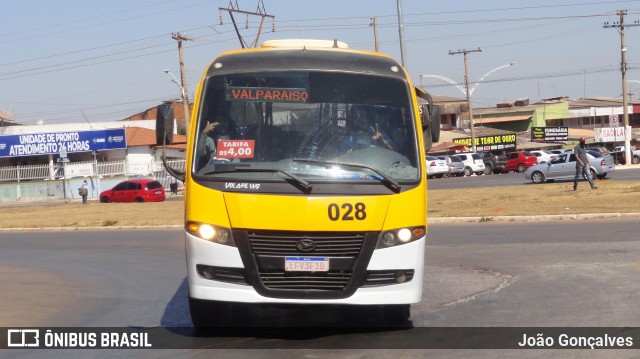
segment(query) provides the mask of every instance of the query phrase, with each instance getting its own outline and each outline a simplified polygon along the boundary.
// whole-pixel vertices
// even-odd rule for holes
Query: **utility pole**
[[[182,41],[191,41],[193,40],[189,37],[180,33],[172,33],[172,38],[178,42],[179,58],[180,71],[181,81],[182,97],[183,105],[184,117],[186,132],[188,134],[190,130],[190,121],[189,104],[187,86],[186,79],[184,62]]]
[[[474,50],[466,50],[466,49],[455,51],[455,52],[450,50],[449,53],[451,55],[460,54],[464,54],[465,77],[466,95],[467,102],[469,115],[469,123],[471,135],[472,145],[472,151],[476,153],[476,139],[475,135],[473,113],[472,108],[471,97],[471,93],[469,85],[469,81],[468,60],[468,53],[475,52],[481,52],[482,50],[478,48]]]
[[[371,22],[368,26],[372,26],[374,30],[374,34],[375,50],[377,52],[379,52],[379,40],[378,36],[377,19],[376,17],[370,17]]]
[[[401,0],[397,0],[398,23],[399,29],[399,36],[401,55],[401,59],[402,65],[405,69],[407,68],[406,61],[405,47],[404,38],[404,27],[403,20],[402,7]]]
[[[219,7],[220,17],[220,23],[222,26],[222,12],[227,11],[231,19],[242,48],[253,47],[257,47],[262,30],[265,18],[270,18],[272,22],[272,32],[275,32],[275,16],[267,14],[263,1],[264,0],[259,0],[256,11],[254,12],[240,10],[238,5],[237,0],[230,0],[227,8]],[[241,34],[235,19],[234,17],[234,13],[242,14],[246,16],[246,23],[245,28],[249,28],[249,15],[261,17],[260,23],[255,40],[250,44],[247,43]]]
[[[636,21],[632,24],[624,24],[624,16],[628,14],[626,10],[620,10],[616,13],[620,18],[620,22],[611,24],[607,22],[604,23],[603,28],[614,28],[619,29],[621,44],[621,66],[622,82],[623,114],[625,153],[625,164],[631,164],[631,155],[630,142],[631,132],[629,126],[628,108],[627,87],[626,73],[627,69],[626,55],[627,49],[625,45],[625,41],[624,32],[626,27],[636,26],[640,26],[640,22]]]

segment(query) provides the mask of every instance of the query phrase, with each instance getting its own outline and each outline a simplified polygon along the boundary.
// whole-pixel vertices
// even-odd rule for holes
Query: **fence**
[[[0,167],[0,202],[11,202],[29,200],[64,199],[71,199],[78,198],[77,188],[82,185],[84,179],[88,179],[90,189],[89,198],[97,198],[101,191],[111,188],[121,181],[131,176],[150,176],[162,183],[165,189],[169,190],[172,183],[177,183],[179,189],[184,186],[166,171],[162,163],[158,163],[154,161],[130,163],[123,161],[93,162],[76,162],[63,164],[47,165],[10,166]],[[167,164],[180,171],[185,171],[185,160],[169,160]]]
[[[94,162],[90,161],[78,162],[72,162],[64,164],[58,163],[52,165],[46,164],[19,166],[10,166],[0,167],[0,182],[13,182],[43,180],[52,180],[66,178],[98,176],[106,177],[126,175],[158,175],[161,177],[171,176],[166,173],[162,163],[158,163],[154,161],[138,162],[129,162],[122,160],[120,161]],[[185,164],[185,160],[169,160],[168,163],[174,168],[184,171]]]

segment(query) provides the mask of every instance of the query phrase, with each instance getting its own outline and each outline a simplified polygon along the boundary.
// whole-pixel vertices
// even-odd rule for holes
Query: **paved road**
[[[426,257],[426,274],[423,301],[412,309],[413,328],[402,333],[402,338],[414,338],[422,327],[516,326],[637,326],[640,310],[636,304],[640,285],[640,242],[636,240],[638,224],[634,221],[579,221],[535,223],[431,225]],[[180,230],[159,230],[113,231],[0,232],[0,311],[0,327],[20,326],[163,327],[191,327],[188,311],[182,234]],[[215,347],[221,345],[310,348],[307,354],[312,356],[314,347],[343,346],[345,342],[365,341],[371,333],[336,333],[327,328],[300,342],[294,333],[249,331],[232,340],[216,335],[199,339],[195,345],[199,347]],[[240,324],[254,326],[266,325],[286,328],[301,322],[316,326],[348,326],[354,320],[365,326],[377,320],[375,312],[356,314],[324,308],[287,310],[253,308]],[[291,352],[253,352],[252,357],[279,357]],[[237,357],[244,352],[230,350],[217,353],[216,357]],[[26,358],[42,357],[42,352],[17,352],[11,353]],[[47,357],[70,357],[69,352],[47,352]],[[204,357],[211,354],[206,351],[190,351],[191,357]],[[191,337],[194,333],[188,328],[186,333],[172,334],[182,339]],[[140,352],[118,352],[118,356],[138,357]],[[360,357],[363,350],[347,351],[345,356]],[[167,353],[155,353],[153,357],[165,357]]]
[[[429,179],[427,187],[431,190],[445,189],[466,188],[494,187],[503,186],[534,185],[531,181],[526,180],[523,173],[510,173],[506,174],[497,174],[466,177],[442,178]],[[640,168],[628,168],[630,169],[618,170],[610,173],[605,180],[640,180]]]

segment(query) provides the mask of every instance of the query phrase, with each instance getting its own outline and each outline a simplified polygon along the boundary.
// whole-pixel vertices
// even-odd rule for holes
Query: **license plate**
[[[161,191],[158,190],[158,191],[153,192],[158,195],[161,194]]]
[[[285,271],[290,272],[325,272],[329,270],[329,258],[323,257],[285,257]]]

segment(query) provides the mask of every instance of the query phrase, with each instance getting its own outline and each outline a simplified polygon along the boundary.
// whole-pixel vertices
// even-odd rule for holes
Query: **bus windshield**
[[[293,178],[304,183],[351,181],[355,182],[416,183],[420,178],[415,120],[408,86],[405,81],[388,77],[336,72],[290,72],[268,72],[210,76],[205,82],[197,122],[193,169],[194,178],[214,181],[232,178],[250,181],[273,181]]]

